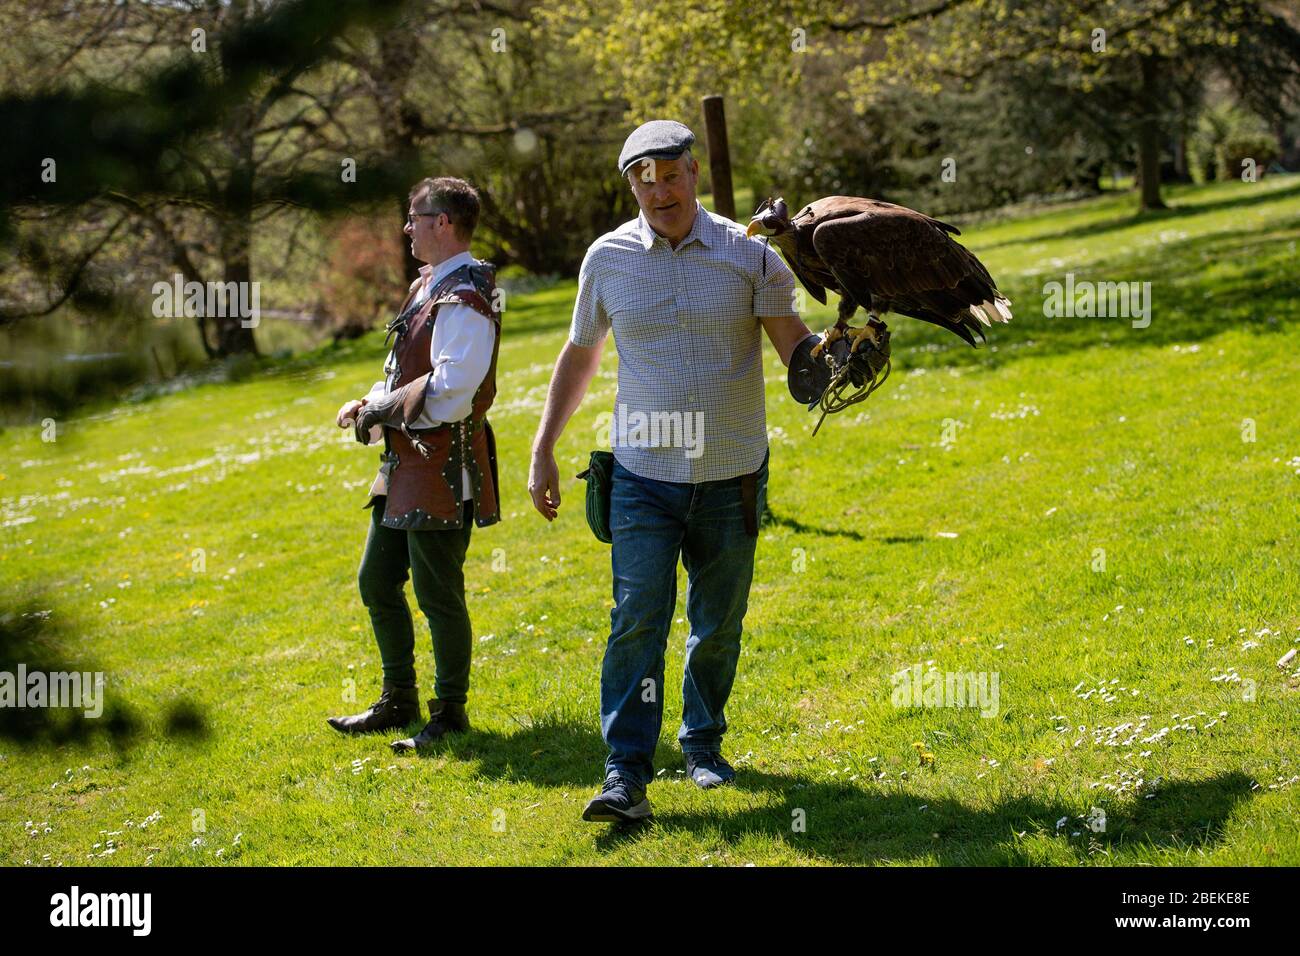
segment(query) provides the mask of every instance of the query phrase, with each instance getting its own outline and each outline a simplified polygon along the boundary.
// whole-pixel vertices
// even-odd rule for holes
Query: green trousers
[[[414,625],[403,587],[410,578],[417,604],[430,625],[435,665],[435,697],[446,702],[466,703],[469,684],[472,634],[464,593],[463,565],[473,526],[473,501],[466,501],[463,528],[447,530],[399,530],[382,526],[386,497],[379,496],[371,507],[371,523],[358,574],[359,591],[370,616],[380,654],[385,681],[404,687],[416,686]]]

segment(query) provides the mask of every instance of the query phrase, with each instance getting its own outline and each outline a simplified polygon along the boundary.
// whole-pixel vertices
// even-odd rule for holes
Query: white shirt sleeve
[[[611,322],[601,300],[598,282],[599,266],[594,261],[593,250],[589,248],[580,267],[577,296],[575,301],[569,336],[570,340],[577,345],[590,348],[602,342],[610,330]]]
[[[467,305],[447,305],[440,309],[431,337],[430,356],[433,373],[429,379],[424,410],[413,427],[428,428],[444,422],[458,422],[470,415],[474,394],[485,378],[490,365],[495,337],[494,322]]]

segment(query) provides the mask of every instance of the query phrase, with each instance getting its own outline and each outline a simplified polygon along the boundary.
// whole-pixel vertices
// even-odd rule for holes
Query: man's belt
[[[423,438],[440,433],[459,430],[463,441],[467,442],[486,426],[486,418],[479,419],[476,423],[471,417],[455,422],[445,422],[426,428],[411,428],[405,423],[395,426],[403,433],[424,458],[428,459],[432,454]]]

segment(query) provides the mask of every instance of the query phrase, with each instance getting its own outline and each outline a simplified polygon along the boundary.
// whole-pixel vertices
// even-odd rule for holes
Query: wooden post
[[[703,98],[703,106],[712,188],[714,212],[734,221],[736,216],[723,98],[719,95],[710,95]]]

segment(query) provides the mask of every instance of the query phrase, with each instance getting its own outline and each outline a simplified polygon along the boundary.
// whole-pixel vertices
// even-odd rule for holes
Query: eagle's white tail
[[[985,301],[976,305],[972,305],[969,310],[973,317],[987,326],[991,326],[993,321],[1005,323],[1011,321],[1012,315],[1009,307],[1012,302],[999,294],[993,301]]]

